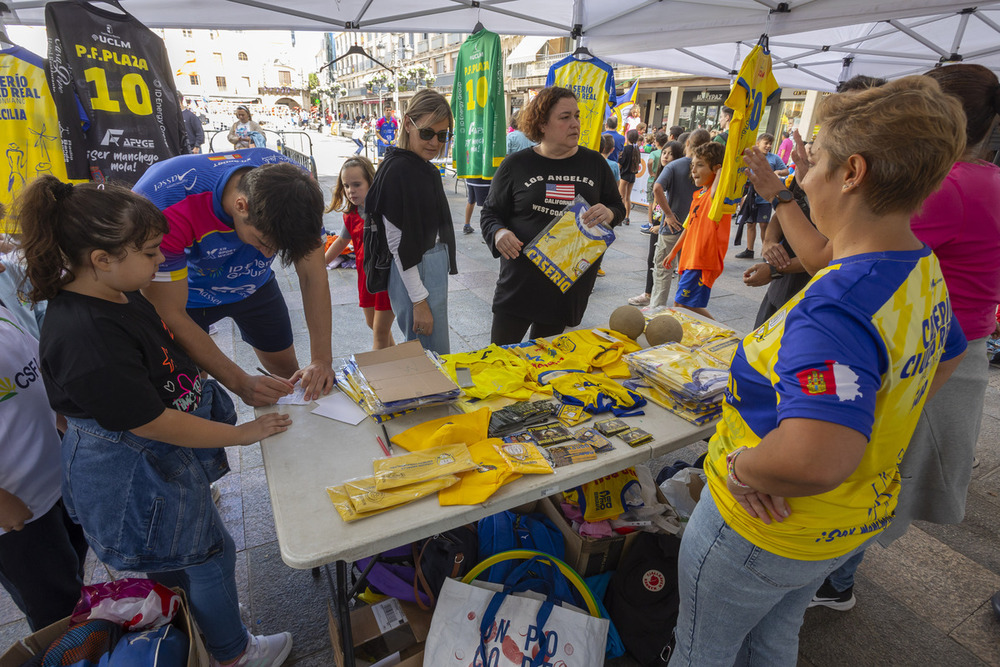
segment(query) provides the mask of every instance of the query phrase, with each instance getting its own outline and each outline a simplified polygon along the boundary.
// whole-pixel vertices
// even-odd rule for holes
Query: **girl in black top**
[[[223,446],[246,445],[287,429],[288,415],[269,414],[237,427],[232,402],[213,380],[207,381],[139,290],[149,284],[164,258],[159,247],[168,222],[154,204],[124,188],[108,185],[67,185],[51,176],[41,176],[24,189],[16,202],[15,215],[21,229],[31,301],[49,300],[40,343],[41,372],[52,409],[67,417],[68,427],[62,443],[64,502],[69,513],[83,528],[87,541],[100,559],[119,570],[143,571],[165,585],[183,587],[215,661],[278,665],[291,650],[290,633],[251,637],[240,619],[235,580],[235,547],[211,498],[210,484],[229,471]]]
[[[571,186],[574,194],[582,196],[591,207],[581,216],[585,225],[592,226],[601,223],[616,227],[626,214],[609,165],[601,153],[579,146],[579,111],[575,95],[566,88],[552,87],[542,90],[521,113],[520,125],[523,132],[538,145],[507,157],[494,176],[489,196],[482,212],[481,225],[484,237],[494,256],[501,258],[501,267],[494,297],[491,342],[498,344],[520,343],[530,328],[529,338],[552,336],[580,323],[600,268],[599,259],[564,293],[519,251],[530,241],[568,204],[566,187],[555,193],[553,186]]]

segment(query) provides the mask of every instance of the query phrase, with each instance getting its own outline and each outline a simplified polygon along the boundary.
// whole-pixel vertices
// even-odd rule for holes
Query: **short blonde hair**
[[[450,106],[444,96],[433,90],[426,88],[417,92],[410,101],[406,111],[403,115],[403,121],[397,145],[404,150],[409,150],[409,135],[405,127],[406,119],[410,120],[413,125],[427,127],[447,119],[449,124],[449,130],[453,130],[453,119]],[[441,144],[441,151],[439,157],[444,151],[447,144]]]
[[[864,158],[868,170],[861,191],[867,206],[875,215],[915,212],[927,196],[936,190],[964,151],[966,139],[966,120],[961,104],[954,97],[944,94],[937,82],[927,76],[908,76],[875,88],[833,95],[824,101],[819,111],[821,143],[829,158],[828,178],[855,153]]]

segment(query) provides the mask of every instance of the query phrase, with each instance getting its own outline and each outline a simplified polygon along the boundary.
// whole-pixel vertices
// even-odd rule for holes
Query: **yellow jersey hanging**
[[[741,198],[746,179],[746,167],[743,161],[743,151],[755,143],[759,126],[765,107],[779,97],[780,89],[771,70],[772,61],[768,47],[766,35],[745,58],[725,104],[733,110],[722,168],[716,190],[709,213],[711,220],[718,221],[725,215],[734,213]]]

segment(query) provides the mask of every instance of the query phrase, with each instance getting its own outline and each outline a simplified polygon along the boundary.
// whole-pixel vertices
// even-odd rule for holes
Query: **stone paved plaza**
[[[821,667],[845,665],[1000,665],[1000,625],[989,607],[990,595],[1000,587],[1000,371],[992,367],[977,455],[981,464],[973,472],[965,522],[950,526],[919,523],[889,549],[872,548],[861,567],[855,589],[858,604],[846,613],[822,608],[808,611],[801,634],[800,665]],[[228,450],[232,471],[222,482],[221,513],[238,547],[237,576],[245,620],[254,633],[293,632],[295,646],[287,664],[302,667],[334,665],[326,625],[329,594],[325,579],[287,567],[280,558],[259,444]],[[498,267],[479,235],[461,235],[466,189],[449,175],[445,180],[457,232],[459,275],[450,277],[449,312],[452,351],[469,351],[489,344],[490,308]],[[607,276],[598,279],[582,327],[606,326],[611,311],[643,291],[647,237],[638,231],[646,210],[636,208],[631,226],[618,228],[618,238],[603,261]],[[354,270],[329,271],[333,308],[333,355],[344,356],[370,348],[371,336],[358,305]],[[716,283],[709,308],[717,318],[738,331],[750,330],[764,289],[744,287],[741,276],[752,260],[728,259],[724,275]],[[354,149],[350,140],[314,135],[317,162],[327,196],[344,157]],[[294,273],[275,267],[290,310],[300,362],[309,356],[301,297]],[[0,590],[0,653],[28,632],[27,624],[8,596]],[[238,337],[230,320],[224,320],[214,340],[245,369],[255,368],[258,360]],[[679,458],[691,461],[705,449],[702,442],[653,462],[653,472]],[[103,581],[123,573],[109,572],[91,557],[86,570],[90,581]],[[339,231],[338,215],[327,217],[329,231]],[[252,410],[243,404],[240,410],[241,421],[252,418]],[[635,665],[629,659],[618,659],[613,665]],[[478,208],[472,222],[478,224]]]

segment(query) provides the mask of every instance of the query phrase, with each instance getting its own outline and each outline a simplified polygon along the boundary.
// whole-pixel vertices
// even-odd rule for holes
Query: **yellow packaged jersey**
[[[752,543],[780,556],[802,560],[825,560],[847,554],[883,529],[892,520],[900,486],[899,466],[921,413],[938,361],[954,358],[965,349],[965,338],[953,315],[939,264],[929,248],[919,250],[872,253],[845,258],[819,272],[807,285],[768,321],[744,339],[734,357],[720,424],[710,442],[705,468],[713,497],[728,525]],[[727,490],[726,455],[741,446],[754,447],[785,418],[811,419],[834,423],[856,430],[869,440],[857,469],[837,488],[818,495],[786,499],[792,512],[783,522],[767,524],[750,517]]]
[[[571,55],[550,66],[545,87],[558,86],[567,88],[577,95],[580,113],[580,133],[578,144],[594,150],[599,150],[601,136],[607,110],[616,102],[614,74],[611,66],[597,58],[579,60]]]
[[[8,211],[14,198],[27,183],[41,175],[51,175],[63,181],[68,181],[56,109],[46,78],[44,62],[38,55],[18,46],[0,51],[0,143],[3,147],[5,158],[0,164],[5,166],[5,178],[1,181],[6,187],[0,188],[0,202]],[[2,233],[18,233],[18,229],[10,215],[0,222]]]
[[[771,56],[767,49],[758,44],[745,58],[725,104],[733,110],[720,178],[709,213],[711,220],[718,221],[726,214],[734,213],[741,198],[746,179],[745,167],[742,156],[745,149],[755,144],[764,108],[780,96],[780,89],[771,71]]]
[[[611,228],[600,225],[586,227],[579,216],[589,208],[582,197],[577,196],[575,201],[554,221],[525,246],[522,252],[533,263],[564,293],[600,258],[615,239],[615,235]],[[555,191],[573,186],[546,183],[546,190]]]

